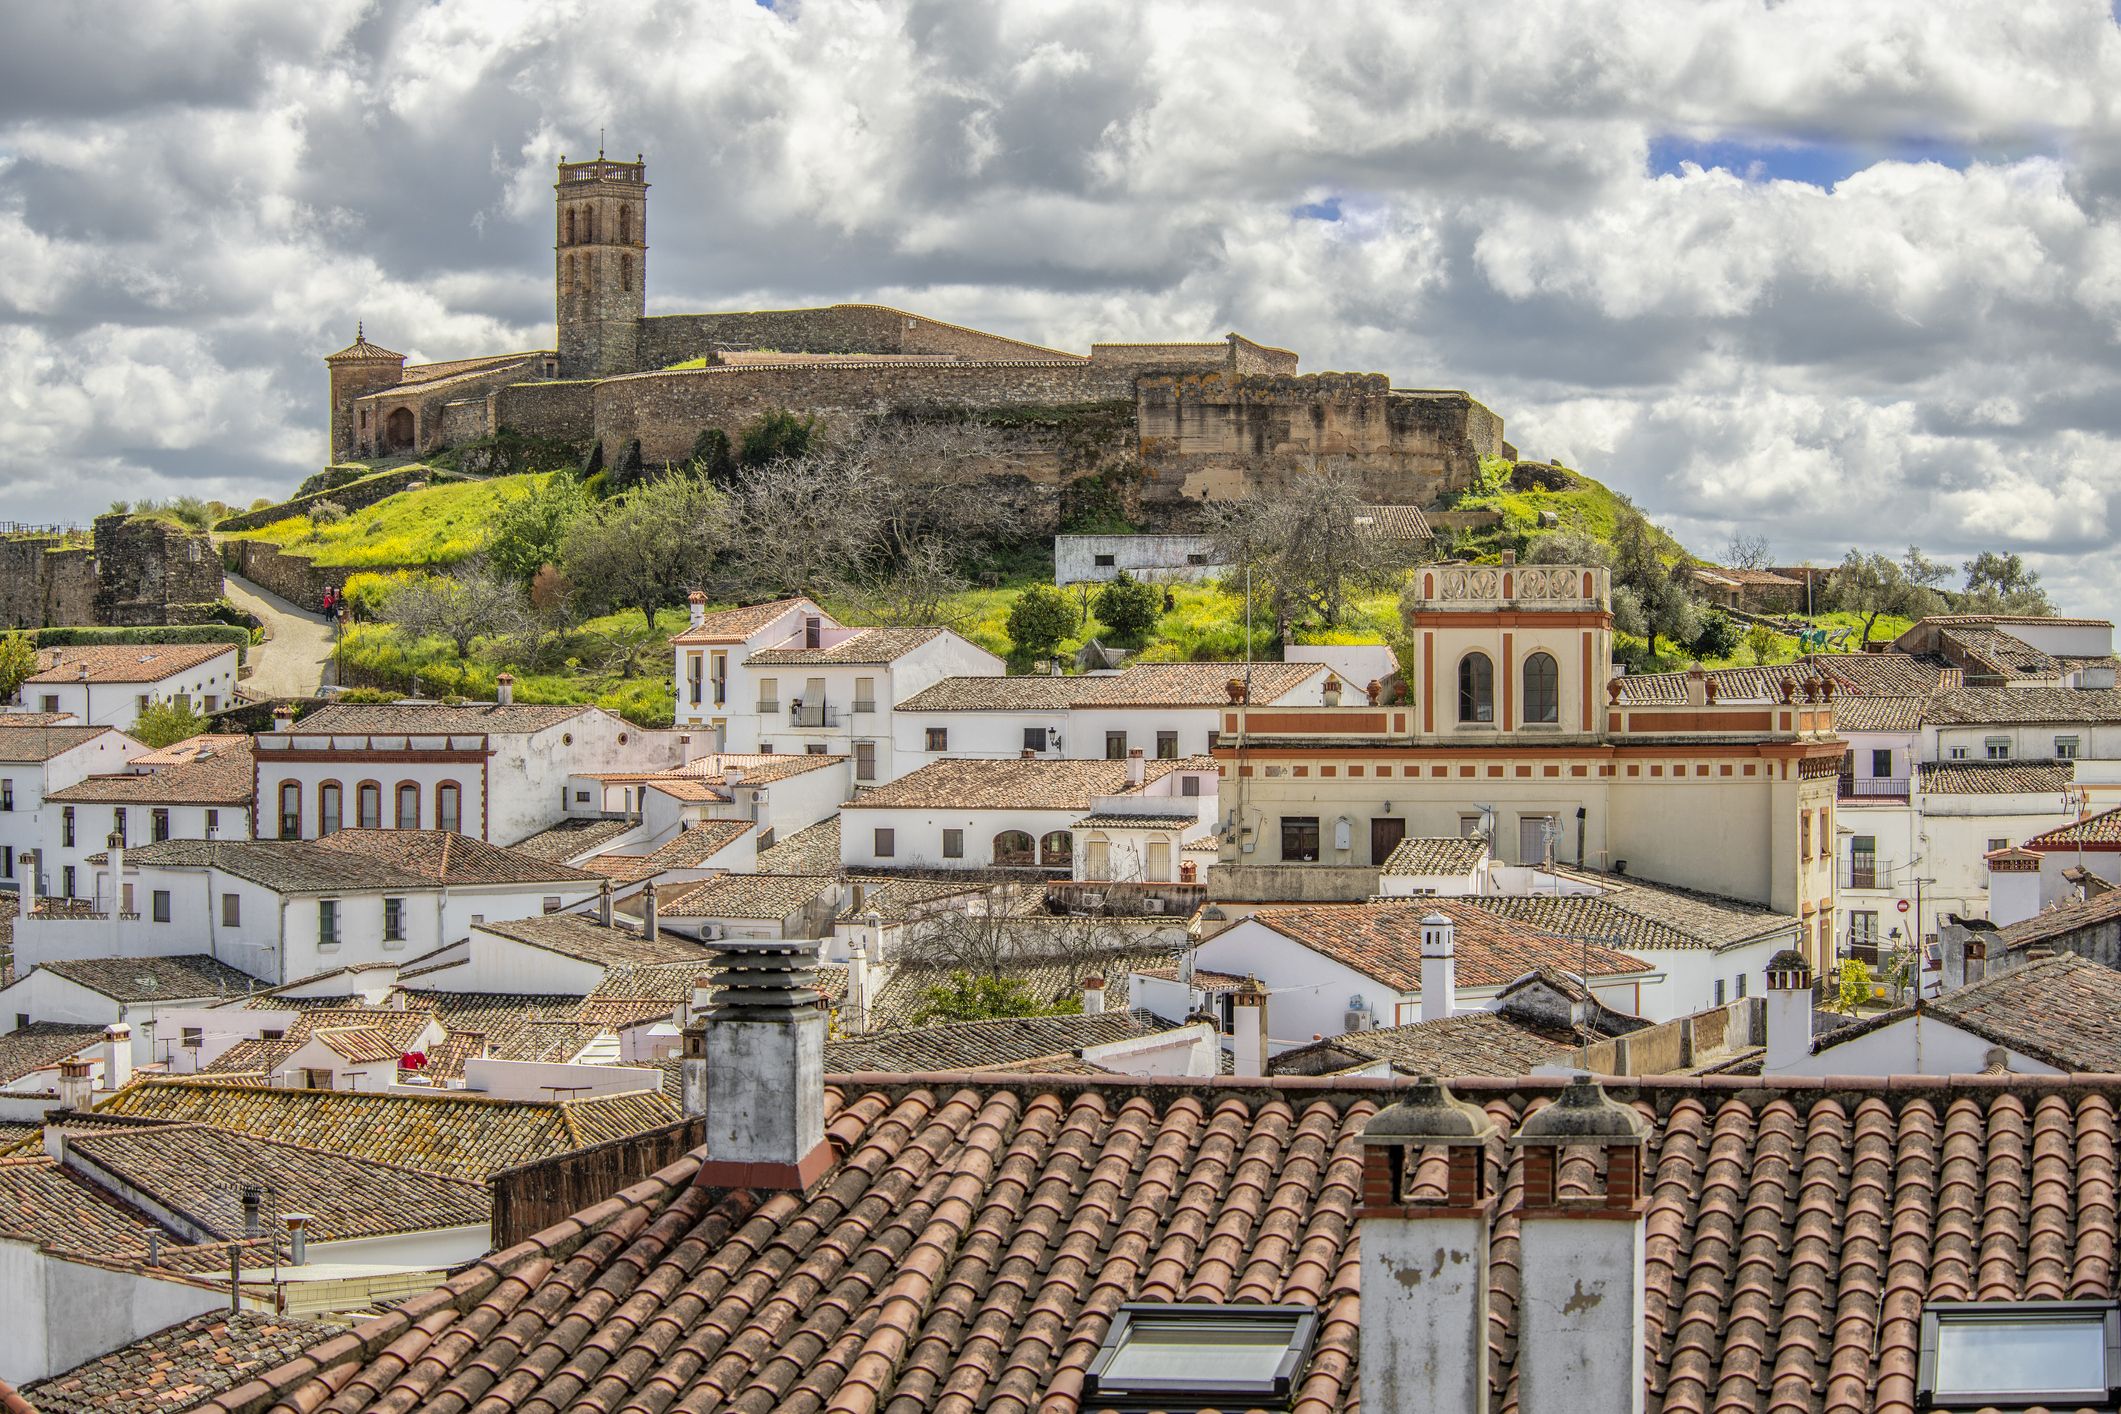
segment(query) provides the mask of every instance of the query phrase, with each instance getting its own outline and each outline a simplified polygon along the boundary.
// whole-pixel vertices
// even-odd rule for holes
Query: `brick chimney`
[[[1641,1197],[1648,1124],[1638,1112],[1609,1098],[1594,1079],[1579,1075],[1555,1099],[1524,1122],[1510,1143],[1521,1151],[1524,1177],[1521,1206],[1517,1376],[1520,1414],[1641,1414],[1645,1406],[1646,1206]]]
[[[121,1021],[106,1028],[103,1034],[104,1087],[114,1092],[124,1087],[131,1078],[133,1057],[130,1025]]]
[[[716,944],[718,999],[702,1026],[701,1058],[705,1069],[705,1157],[696,1181],[703,1186],[805,1191],[829,1169],[833,1157],[824,1132],[823,1047],[826,1023],[815,986],[817,957],[815,940],[728,939]]]
[[[1372,1117],[1360,1137],[1364,1164],[1359,1211],[1361,1406],[1370,1410],[1449,1410],[1485,1414],[1489,1407],[1490,1233],[1495,1201],[1489,1148],[1500,1132],[1485,1111],[1456,1097],[1433,1077],[1422,1077],[1397,1101]]]
[[[511,705],[514,700],[514,691],[515,679],[512,673],[502,672],[495,679],[497,705]]]
[[[1764,1075],[1783,1073],[1803,1063],[1810,1056],[1813,1032],[1813,976],[1809,963],[1795,948],[1785,948],[1770,958],[1766,970]]]
[[[1261,1077],[1265,1075],[1268,1057],[1267,990],[1254,978],[1246,978],[1233,995],[1232,1046],[1233,1074],[1239,1077]]]
[[[1455,927],[1450,918],[1440,912],[1431,912],[1421,920],[1421,967],[1420,1020],[1425,1022],[1446,1018],[1452,1014],[1455,1003]]]
[[[704,623],[706,608],[706,596],[702,591],[694,590],[689,593],[687,597],[690,627],[698,628]]]

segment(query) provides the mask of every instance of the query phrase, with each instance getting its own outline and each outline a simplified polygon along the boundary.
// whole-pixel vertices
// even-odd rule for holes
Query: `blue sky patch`
[[[1335,195],[1321,201],[1295,206],[1290,213],[1295,218],[1338,223],[1343,217],[1341,196]]]
[[[1967,166],[1975,154],[1961,146],[1938,140],[1912,139],[1873,144],[1799,141],[1762,141],[1731,137],[1700,139],[1668,134],[1651,139],[1649,165],[1653,174],[1676,174],[1683,163],[1691,162],[1705,169],[1721,168],[1752,181],[1789,180],[1827,188],[1881,160],[1937,162],[1958,170]]]

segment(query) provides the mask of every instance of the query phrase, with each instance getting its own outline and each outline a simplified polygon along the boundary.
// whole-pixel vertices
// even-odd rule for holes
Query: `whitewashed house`
[[[143,1064],[157,1059],[157,1038],[169,1032],[165,1020],[177,1010],[205,1006],[250,993],[262,986],[256,978],[209,955],[115,956],[55,959],[32,965],[18,961],[14,982],[0,990],[0,1026],[14,1033],[36,1025],[129,1026],[135,1059]]]
[[[1147,761],[1137,752],[1125,760],[942,760],[849,800],[841,810],[842,863],[848,869],[1024,869],[1076,876],[1077,824],[1094,815],[1101,819],[1085,827],[1085,840],[1124,833],[1114,821],[1123,812],[1155,817],[1159,827],[1131,833],[1168,844],[1167,857],[1154,866],[1174,877],[1178,846],[1213,828],[1218,768],[1205,757]],[[1124,859],[1107,852],[1104,867],[1114,876]],[[1160,828],[1166,818],[1178,823],[1175,829]]]
[[[252,738],[241,735],[206,735],[134,757],[123,771],[95,775],[49,793],[38,823],[37,850],[46,891],[61,897],[82,897],[90,857],[102,853],[114,836],[121,845],[158,843],[167,840],[250,839],[253,778]]]
[[[680,726],[705,726],[713,749],[747,754],[798,753],[844,755],[851,758],[855,782],[865,784],[893,780],[906,769],[893,762],[895,706],[945,677],[1002,675],[1002,660],[950,630],[938,627],[864,628],[843,626],[808,599],[800,598],[707,614],[703,595],[693,595],[691,626],[675,635],[677,719]]]
[[[557,823],[568,815],[570,777],[597,772],[664,770],[684,764],[691,745],[681,733],[647,731],[594,706],[518,704],[512,700],[512,684],[504,673],[498,702],[451,705],[438,703],[330,704],[257,740],[257,838],[317,839],[343,829],[426,829],[461,833],[499,844],[514,844]]]
[[[23,681],[13,709],[35,713],[69,713],[81,724],[129,730],[148,706],[161,702],[176,702],[204,714],[232,704],[239,675],[239,651],[232,643],[79,644],[38,650],[40,670]]]
[[[556,913],[597,899],[604,886],[603,876],[498,847],[465,835],[429,831],[341,830],[320,841],[165,841],[94,858],[93,903],[46,900],[44,907],[15,921],[17,968],[74,958],[203,954],[227,962],[270,986],[342,966],[415,956],[464,936],[476,923]]]
[[[59,889],[68,893],[69,876],[50,860],[41,865],[41,878],[31,878],[22,857],[35,852],[57,812],[46,810],[47,796],[96,774],[116,771],[149,750],[145,745],[110,727],[84,725],[76,721],[47,722],[40,718],[0,716],[0,879],[26,897]]]
[[[569,780],[569,809],[571,817],[631,818],[636,828],[612,839],[610,848],[660,844],[681,828],[711,820],[742,820],[756,825],[762,848],[832,816],[852,793],[852,763],[849,757],[820,754],[745,755],[711,752],[671,771],[584,774]]]

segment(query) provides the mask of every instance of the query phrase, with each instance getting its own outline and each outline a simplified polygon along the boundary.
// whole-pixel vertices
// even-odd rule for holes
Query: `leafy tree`
[[[129,735],[152,748],[161,749],[206,732],[210,724],[206,716],[192,708],[189,704],[172,700],[153,702],[140,712]]]
[[[555,474],[542,485],[506,500],[494,516],[485,551],[488,561],[500,575],[520,585],[530,585],[543,567],[557,563],[568,528],[591,507],[591,498],[581,483],[571,477]]]
[[[730,537],[727,499],[697,473],[686,470],[638,488],[574,520],[562,541],[559,567],[574,587],[578,599],[593,611],[637,609],[652,632],[657,607],[681,602],[690,590],[706,583]]]
[[[913,1017],[914,1025],[1033,1016],[1075,1014],[1081,1011],[1080,999],[1072,997],[1050,1002],[1042,999],[1020,978],[975,974],[962,970],[950,972],[946,981],[926,989]]]
[[[1657,655],[1657,640],[1661,635],[1677,644],[1691,644],[1701,631],[1702,606],[1678,576],[1665,566],[1656,535],[1646,518],[1629,506],[1617,514],[1612,550],[1612,576],[1616,585],[1630,590],[1640,610],[1642,632],[1652,657]],[[1621,617],[1616,590],[1616,624]]]
[[[1602,566],[1610,568],[1612,564],[1611,552],[1605,544],[1587,533],[1576,530],[1554,530],[1538,536],[1529,543],[1524,559],[1530,563]]]
[[[2054,611],[2045,591],[2040,585],[2038,573],[2029,569],[2019,554],[1984,551],[1963,566],[1967,578],[1960,606],[1967,611],[2024,616],[2050,616]]]
[[[1156,586],[1136,580],[1122,570],[1118,575],[1099,590],[1094,599],[1094,608],[1098,617],[1121,643],[1138,644],[1145,641],[1154,628],[1162,612],[1163,592]]]
[[[39,658],[33,641],[29,635],[21,632],[11,632],[0,636],[0,701],[13,701],[25,680],[39,671]]]
[[[1877,618],[1887,614],[1915,618],[1941,611],[1945,604],[1936,589],[1914,576],[1927,576],[1936,568],[1911,546],[1907,560],[1897,561],[1878,551],[1867,555],[1853,548],[1828,578],[1826,588],[1828,599],[1839,610],[1865,617],[1859,643],[1868,643]]]
[[[1742,569],[1761,569],[1766,567],[1771,555],[1770,545],[1766,537],[1758,534],[1746,534],[1734,531],[1726,547],[1724,563],[1727,567]]]
[[[450,575],[417,577],[392,591],[380,612],[383,619],[408,641],[433,636],[449,640],[460,658],[469,657],[474,639],[519,631],[527,625],[520,587],[481,564],[471,564]]]
[[[1870,969],[1861,959],[1850,957],[1842,960],[1839,972],[1837,1002],[1839,1009],[1845,1012],[1853,1012],[1872,999],[1874,983]]]
[[[1744,642],[1747,651],[1756,665],[1764,665],[1775,650],[1777,637],[1773,631],[1763,624],[1753,624],[1746,632]]]
[[[738,460],[746,467],[761,467],[776,461],[800,459],[809,453],[820,437],[820,425],[815,417],[802,416],[787,410],[764,412],[747,424],[740,434]]]
[[[726,485],[734,478],[739,465],[735,448],[728,434],[719,427],[710,427],[703,430],[696,439],[688,459],[691,466],[717,485]]]
[[[1702,615],[1701,628],[1693,642],[1692,649],[1696,656],[1705,659],[1730,658],[1737,652],[1740,642],[1740,632],[1736,622],[1720,610],[1710,610]]]
[[[1207,528],[1215,561],[1233,566],[1233,580],[1240,582],[1249,569],[1255,590],[1267,594],[1274,624],[1281,629],[1316,614],[1328,625],[1338,624],[1349,601],[1363,590],[1390,588],[1419,554],[1418,546],[1373,533],[1356,479],[1341,467],[1331,467],[1299,477],[1291,487],[1253,494],[1241,500],[1211,504],[1207,509]]]
[[[1033,585],[1021,593],[1009,610],[1005,626],[1011,642],[1022,655],[1035,658],[1052,656],[1071,629],[1074,617],[1065,597],[1057,588],[1047,585]]]

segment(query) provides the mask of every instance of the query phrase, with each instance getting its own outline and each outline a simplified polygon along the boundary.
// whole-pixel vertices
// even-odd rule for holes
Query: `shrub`
[[[1843,960],[1840,965],[1837,1004],[1843,1012],[1852,1012],[1872,999],[1874,982],[1869,967],[1860,959],[1851,957]]]
[[[1052,1002],[1045,1001],[1023,980],[1013,977],[977,976],[964,971],[952,971],[945,982],[927,988],[913,1020],[916,1025],[935,1023],[1080,1013],[1080,999],[1071,997]]]
[[[206,624],[130,627],[81,626],[56,627],[30,631],[39,648],[94,644],[182,644],[223,643],[237,647],[240,661],[251,640],[251,630],[246,626],[213,623]]]
[[[739,439],[738,459],[745,467],[760,467],[782,459],[797,460],[809,453],[818,436],[819,424],[817,419],[783,410],[763,413],[746,425]]]
[[[1019,654],[1029,657],[1050,657],[1074,627],[1075,613],[1059,590],[1049,585],[1033,585],[1024,591],[1011,606],[1006,621],[1006,628],[1010,641]]]
[[[1728,658],[1735,654],[1740,644],[1741,636],[1737,624],[1726,614],[1719,610],[1711,610],[1703,616],[1702,625],[1692,644],[1693,652],[1699,657],[1706,659]]]
[[[1756,665],[1765,664],[1775,651],[1777,635],[1765,625],[1755,623],[1745,633],[1745,647]]]
[[[344,506],[336,502],[328,500],[322,500],[312,503],[308,510],[308,516],[313,526],[336,525],[346,520],[348,514]]]
[[[1154,629],[1163,610],[1164,593],[1159,587],[1136,580],[1122,571],[1096,594],[1093,605],[1097,618],[1111,630],[1114,637],[1122,643],[1138,644],[1144,641]]]
[[[0,636],[0,700],[12,699],[24,680],[38,672],[39,662],[35,644],[28,634],[13,632]]]
[[[208,719],[184,702],[167,700],[152,703],[138,715],[129,735],[152,748],[160,749],[204,733],[209,727]]]

